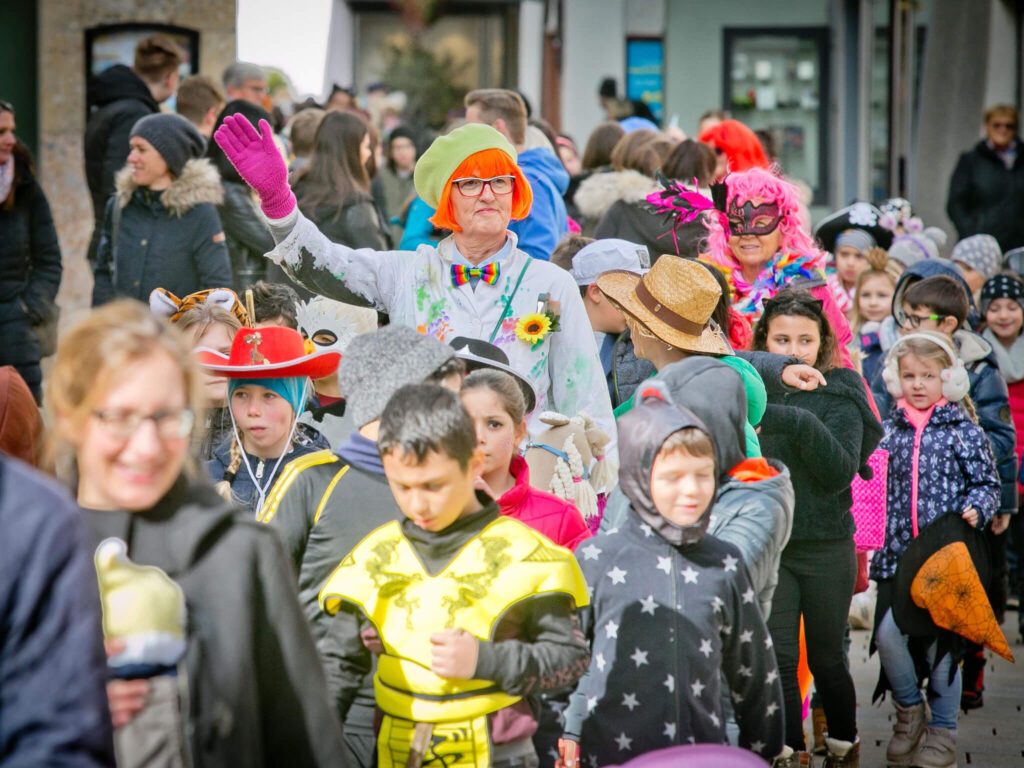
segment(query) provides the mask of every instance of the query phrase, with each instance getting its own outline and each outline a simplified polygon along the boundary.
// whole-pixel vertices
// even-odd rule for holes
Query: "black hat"
[[[161,156],[174,176],[180,176],[185,165],[189,160],[201,157],[206,149],[205,139],[187,119],[177,114],[169,113],[158,113],[144,117],[137,121],[132,129],[130,136],[142,138],[149,142]]]
[[[879,209],[867,202],[856,202],[831,214],[819,223],[814,233],[826,251],[834,253],[837,239],[846,230],[859,230],[867,234],[877,246],[887,250],[892,243],[894,233],[881,225],[882,213]]]
[[[983,313],[987,312],[988,307],[993,300],[1004,298],[1016,300],[1024,309],[1024,282],[1015,275],[1008,275],[1003,272],[988,279],[984,284],[981,291],[980,309]]]
[[[505,352],[495,345],[483,340],[469,337],[460,336],[455,338],[450,342],[450,346],[456,351],[456,356],[464,361],[468,373],[479,369],[488,368],[502,371],[513,377],[522,390],[526,403],[526,411],[530,414],[537,406],[537,395],[531,382],[520,374],[511,365]]]

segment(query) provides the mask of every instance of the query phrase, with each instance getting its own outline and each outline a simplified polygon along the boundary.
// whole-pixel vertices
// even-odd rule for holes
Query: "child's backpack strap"
[[[350,468],[348,463],[341,460],[342,465],[332,478],[317,505],[313,521],[314,527],[318,522],[322,513],[340,480],[342,479]]]
[[[326,449],[301,456],[288,463],[283,470],[267,496],[264,504],[258,515],[257,520],[262,523],[268,523],[273,520],[287,491],[301,474],[309,468],[341,461],[340,457],[329,450]],[[333,484],[329,487],[333,489]]]

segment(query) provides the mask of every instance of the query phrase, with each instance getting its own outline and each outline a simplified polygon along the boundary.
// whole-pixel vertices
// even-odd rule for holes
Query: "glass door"
[[[817,27],[795,28],[728,28],[724,29],[724,104],[734,117],[762,135],[767,148],[787,176],[806,182],[812,190],[814,204],[825,204],[828,186],[828,135],[825,122],[829,103],[828,58],[826,52],[828,29]]]

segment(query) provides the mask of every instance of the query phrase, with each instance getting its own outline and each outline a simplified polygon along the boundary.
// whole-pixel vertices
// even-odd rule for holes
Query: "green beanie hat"
[[[515,164],[518,155],[507,138],[493,127],[483,124],[470,123],[462,126],[444,136],[438,137],[417,161],[414,172],[414,183],[417,195],[432,208],[437,209],[445,185],[453,173],[464,160],[478,152],[489,149],[499,149],[508,155]]]

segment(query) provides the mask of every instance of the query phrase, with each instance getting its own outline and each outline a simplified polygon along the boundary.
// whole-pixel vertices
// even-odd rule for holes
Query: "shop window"
[[[827,47],[828,29],[821,27],[791,28],[724,28],[724,103],[733,116],[754,130],[765,134],[769,148],[787,176],[807,183],[812,188],[814,204],[825,204],[828,190],[828,134],[826,122],[829,102],[829,81]]]

